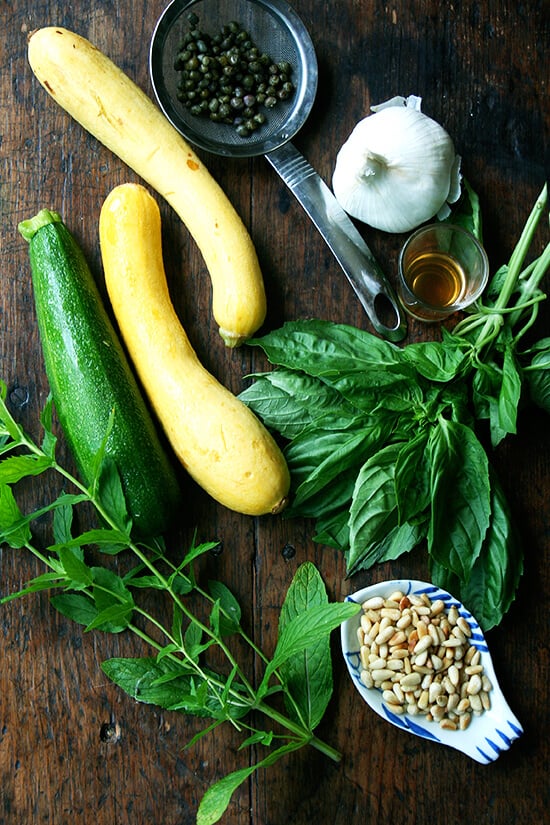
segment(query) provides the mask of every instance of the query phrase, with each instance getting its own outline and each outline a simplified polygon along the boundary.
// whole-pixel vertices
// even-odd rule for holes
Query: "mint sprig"
[[[213,825],[223,815],[234,791],[258,768],[267,767],[289,752],[309,744],[337,762],[341,755],[313,733],[323,715],[333,690],[329,634],[361,607],[351,602],[330,604],[319,572],[310,562],[299,566],[282,608],[278,639],[271,659],[257,647],[243,625],[240,605],[225,583],[214,580],[202,585],[199,566],[202,557],[217,546],[217,541],[193,545],[176,564],[160,539],[144,544],[134,542],[117,468],[98,457],[96,476],[88,488],[55,460],[56,439],[52,427],[52,405],[49,399],[40,419],[45,432],[41,444],[36,443],[13,418],[6,403],[7,387],[0,380],[0,541],[15,549],[28,549],[47,569],[16,592],[3,596],[0,603],[41,591],[51,591],[51,603],[64,616],[84,626],[85,630],[111,633],[132,632],[144,642],[147,655],[135,658],[112,658],[102,662],[102,671],[133,699],[211,721],[187,746],[225,722],[243,734],[242,748],[260,747],[259,761],[218,780],[204,796],[197,813],[197,825]],[[24,515],[17,503],[17,484],[24,479],[48,472],[58,473],[73,492],[64,492],[46,505]],[[264,669],[257,688],[233,653],[229,638],[237,635],[254,653],[255,665]],[[52,517],[53,543],[41,550],[33,541],[32,524],[38,517],[48,514]],[[87,558],[92,547],[101,558],[125,552],[132,566],[122,575]],[[80,533],[74,531],[74,510],[85,503],[95,508],[99,526]],[[159,617],[141,605],[140,595],[151,588],[163,596],[164,609]],[[200,597],[203,607],[200,617],[190,608],[189,594]],[[274,694],[283,696],[286,714],[269,701]],[[213,667],[210,661],[222,653],[226,668]],[[261,726],[252,721],[259,716],[264,720]],[[167,613],[171,614],[168,625],[162,620]]]

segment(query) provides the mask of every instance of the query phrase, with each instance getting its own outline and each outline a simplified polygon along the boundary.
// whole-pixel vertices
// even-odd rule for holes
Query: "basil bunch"
[[[256,381],[239,396],[268,426],[289,441],[284,451],[291,472],[293,500],[284,517],[316,518],[316,541],[344,550],[349,574],[396,558],[425,542],[433,580],[465,603],[486,631],[499,623],[512,602],[523,569],[522,554],[504,494],[476,430],[479,420],[488,420],[493,447],[515,431],[520,400],[525,394],[550,413],[550,338],[543,339],[522,352],[522,336],[533,324],[544,295],[538,286],[550,263],[550,245],[525,268],[525,259],[548,198],[545,187],[534,208],[509,263],[492,276],[484,301],[450,333],[443,327],[441,341],[397,346],[351,326],[320,320],[294,321],[248,344],[261,347],[276,370],[254,376]],[[458,215],[452,217],[480,237],[481,227],[478,199],[467,184]]]

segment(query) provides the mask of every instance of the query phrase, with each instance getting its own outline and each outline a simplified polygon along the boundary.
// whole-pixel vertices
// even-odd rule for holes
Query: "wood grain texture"
[[[338,766],[308,748],[257,774],[236,793],[223,822],[229,825],[305,825],[309,823],[434,823],[496,825],[543,821],[548,808],[548,647],[550,452],[548,417],[528,411],[517,434],[498,450],[494,458],[524,543],[526,566],[517,601],[499,629],[489,634],[496,670],[509,703],[525,727],[524,736],[493,765],[481,766],[461,754],[406,735],[385,724],[362,704],[347,676],[334,638],[335,693],[318,733],[344,754]],[[369,107],[396,94],[421,94],[424,111],[446,126],[463,158],[463,171],[481,197],[486,245],[494,269],[506,260],[545,178],[544,151],[549,132],[548,89],[548,6],[541,0],[456,0],[451,4],[427,0],[342,0],[337,3],[297,0],[293,4],[311,33],[319,59],[319,89],[313,112],[294,143],[329,183],[337,150]],[[186,751],[183,746],[202,726],[196,721],[133,702],[105,679],[98,665],[107,657],[143,653],[135,638],[83,632],[51,609],[45,596],[33,596],[0,608],[0,824],[187,825],[194,822],[197,804],[210,783],[246,763],[238,738],[230,729],[220,730]],[[10,405],[23,425],[36,435],[38,416],[48,393],[35,319],[26,245],[17,233],[17,223],[45,207],[60,211],[83,248],[100,285],[101,273],[97,229],[100,206],[113,185],[138,178],[61,111],[33,78],[26,59],[26,33],[44,25],[61,25],[87,36],[150,93],[147,63],[150,36],[166,0],[8,2],[0,3],[0,186],[1,204],[0,377],[8,384]],[[189,484],[187,509],[173,544],[176,556],[196,528],[199,540],[222,539],[223,553],[208,558],[204,574],[225,580],[243,604],[243,620],[256,641],[269,652],[273,646],[282,597],[298,565],[308,558],[320,567],[332,600],[371,582],[398,576],[428,576],[422,555],[377,567],[348,581],[340,554],[313,542],[311,523],[267,518],[253,519],[226,512]],[[240,161],[203,156],[252,232],[264,272],[269,304],[265,330],[295,318],[320,317],[368,328],[368,322],[346,281],[314,227],[263,158]],[[209,279],[201,257],[174,212],[161,203],[167,272],[176,308],[203,363],[232,390],[238,393],[246,375],[267,365],[259,353],[245,348],[231,353],[224,346],[211,319]],[[31,557],[0,548],[0,595],[15,589],[41,570]],[[360,228],[391,280],[395,277],[397,252],[402,238]],[[53,491],[43,478],[26,486],[23,500],[29,505],[48,501]],[[408,341],[436,337],[437,329],[410,322]],[[550,334],[550,308],[543,307],[537,330]],[[37,524],[38,538],[47,539],[47,526]]]

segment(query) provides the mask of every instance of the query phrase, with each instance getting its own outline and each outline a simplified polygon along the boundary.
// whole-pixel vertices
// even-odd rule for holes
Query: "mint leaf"
[[[94,620],[98,613],[93,601],[90,596],[78,593],[64,593],[51,597],[50,601],[54,608],[67,618],[81,625],[87,626]]]
[[[71,589],[82,589],[92,584],[93,580],[92,572],[88,566],[84,563],[82,553],[79,549],[65,546],[61,546],[58,550],[58,555],[62,564],[65,573],[71,584]]]
[[[0,484],[13,484],[29,476],[36,476],[51,468],[52,464],[51,460],[46,456],[23,455],[19,456],[11,456],[3,459],[0,463]]]
[[[152,657],[142,657],[138,658],[113,658],[102,662],[101,667],[106,676],[126,693],[137,701],[156,705],[165,709],[169,708],[179,701],[182,694],[190,690],[190,677],[171,659],[164,658],[159,661]],[[173,677],[168,682],[160,679],[167,675]]]
[[[329,635],[328,635],[290,658],[280,667],[280,673],[293,700],[293,703],[285,696],[287,711],[293,718],[301,720],[312,732],[320,722],[324,714],[333,691],[332,664]],[[279,636],[292,619],[314,606],[328,604],[328,598],[323,581],[316,567],[311,562],[306,562],[297,569],[282,606],[279,621]]]
[[[208,585],[209,592],[218,603],[222,612],[219,618],[220,633],[224,636],[230,635],[238,632],[240,627],[241,611],[240,605],[227,586],[221,582],[211,580]]]
[[[113,520],[122,531],[128,532],[131,525],[120,475],[114,461],[105,459],[102,462],[98,471],[97,482],[97,494],[103,505]]]
[[[272,752],[264,759],[255,765],[243,768],[227,775],[210,787],[201,800],[197,814],[196,825],[215,825],[221,818],[226,811],[235,790],[253,774],[255,770],[273,765],[282,756],[300,748],[304,742],[299,741],[288,743]]]
[[[271,675],[280,667],[292,657],[300,653],[318,641],[326,637],[345,620],[357,612],[360,606],[349,602],[344,604],[333,603],[325,605],[314,605],[290,620],[284,627],[279,637],[272,659],[268,664],[258,692],[259,697],[265,695]]]
[[[99,623],[95,617],[91,625],[111,633],[117,633],[127,628],[135,605],[132,595],[120,577],[108,569],[100,567],[91,567],[93,578],[93,595],[98,614],[102,618]]]
[[[57,544],[65,544],[71,541],[72,537],[73,506],[69,504],[61,504],[54,509],[53,518],[53,535],[54,539]]]
[[[0,541],[5,542],[12,548],[17,549],[26,545],[31,539],[30,529],[27,522],[24,518],[14,497],[11,487],[6,484],[0,484]]]

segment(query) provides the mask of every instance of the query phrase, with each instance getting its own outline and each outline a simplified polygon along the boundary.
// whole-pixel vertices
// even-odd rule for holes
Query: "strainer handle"
[[[376,331],[388,340],[396,342],[402,340],[406,336],[407,326],[403,311],[381,269],[362,237],[329,188],[315,170],[291,143],[291,141],[264,155],[298,200],[317,228],[345,273]],[[380,313],[385,310],[384,315],[392,317],[392,326],[383,320]]]

